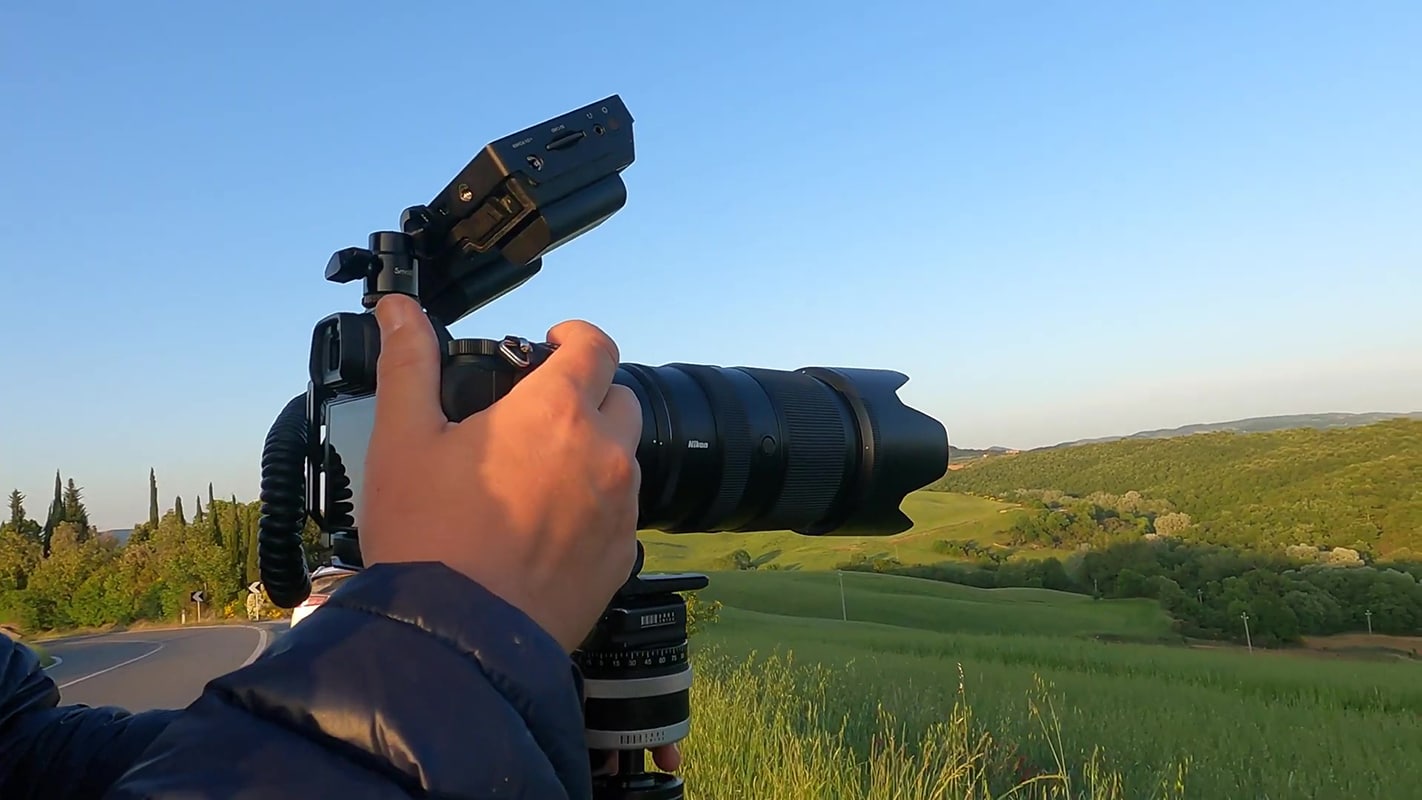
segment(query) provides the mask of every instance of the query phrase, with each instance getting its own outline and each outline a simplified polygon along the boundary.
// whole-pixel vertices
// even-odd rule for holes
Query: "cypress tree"
[[[213,486],[210,481],[208,488],[208,513],[212,519],[213,529],[213,542],[220,547],[225,547],[226,543],[223,536],[220,521],[220,516],[217,509],[213,495]]]
[[[54,493],[48,512],[45,525],[42,531],[42,553],[45,558],[50,555],[52,538],[55,529],[63,521],[62,483],[59,470],[56,470],[55,478]]]
[[[59,470],[56,470],[54,486],[54,492],[50,512],[52,521],[56,526],[63,521],[63,502],[62,498],[63,490],[63,486]]]
[[[156,530],[159,523],[159,511],[158,490],[156,482],[156,476],[153,468],[150,468],[150,485],[149,490],[150,498],[149,517],[149,525],[151,530]]]
[[[180,495],[174,499],[175,501],[174,511],[177,516],[179,523],[184,526],[187,524]]]
[[[243,520],[240,534],[243,542],[243,553],[245,564],[245,574],[247,584],[260,580],[259,551],[257,535],[258,531],[257,526],[249,524],[251,520],[243,519],[249,510],[245,506],[236,505],[239,520]],[[236,499],[234,494],[232,498],[235,506]]]
[[[241,577],[242,567],[235,544],[231,535],[224,535],[221,525],[221,516],[214,501],[210,499],[209,504],[209,512],[212,518],[214,528],[213,533],[214,541],[223,547],[231,571]]]

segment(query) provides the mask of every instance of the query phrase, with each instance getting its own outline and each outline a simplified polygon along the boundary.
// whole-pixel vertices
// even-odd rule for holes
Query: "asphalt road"
[[[53,640],[43,643],[47,651],[61,661],[46,671],[60,688],[62,704],[112,705],[135,711],[162,708],[183,708],[199,697],[207,681],[250,662],[285,629],[285,621],[270,623],[137,631]]]

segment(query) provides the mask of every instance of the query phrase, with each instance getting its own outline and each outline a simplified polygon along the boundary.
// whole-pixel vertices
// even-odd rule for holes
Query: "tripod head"
[[[585,721],[588,746],[595,750],[617,750],[618,774],[594,778],[594,800],[681,800],[684,796],[683,781],[672,774],[645,771],[646,750],[683,740],[690,732],[690,692],[693,677],[688,655],[686,604],[678,593],[707,587],[708,577],[695,573],[640,575],[645,553],[639,541],[632,574],[614,596],[597,624],[573,656],[584,676]]]

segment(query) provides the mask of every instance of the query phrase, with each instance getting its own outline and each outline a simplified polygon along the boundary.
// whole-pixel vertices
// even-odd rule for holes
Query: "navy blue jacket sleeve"
[[[202,696],[167,727],[109,793],[108,798],[381,798],[418,797],[583,800],[591,797],[590,761],[584,738],[579,679],[569,657],[553,639],[526,615],[463,576],[439,564],[377,565],[346,581],[325,605],[276,642],[252,664],[208,683]]]
[[[60,695],[56,685],[43,671],[37,653],[0,635],[0,798],[7,800],[70,800],[98,797],[126,771],[179,711],[153,711],[133,715],[117,708],[59,707]]]

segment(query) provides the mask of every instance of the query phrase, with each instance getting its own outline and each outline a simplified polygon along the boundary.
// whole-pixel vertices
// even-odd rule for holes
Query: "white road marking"
[[[249,625],[210,625],[208,626],[193,626],[174,628],[125,631],[110,635],[164,631],[176,631],[200,629],[237,628],[255,630],[258,634],[258,643],[252,652],[240,666],[245,667],[254,661],[266,648],[270,640],[270,634],[265,628]],[[157,646],[152,650],[134,658],[93,673],[80,677],[58,686],[60,690],[123,667],[153,655],[164,648],[163,643],[151,642]],[[48,669],[61,663],[62,659],[56,657]]]
[[[157,646],[152,650],[141,655],[123,662],[67,682],[58,686],[61,690],[79,683],[118,669],[148,657],[162,650],[165,645],[158,643],[153,643]]]
[[[259,640],[257,646],[242,664],[241,666],[244,667],[250,664],[264,651],[268,644],[269,638],[269,634],[266,628],[249,626],[243,626],[257,630],[259,634]]]

